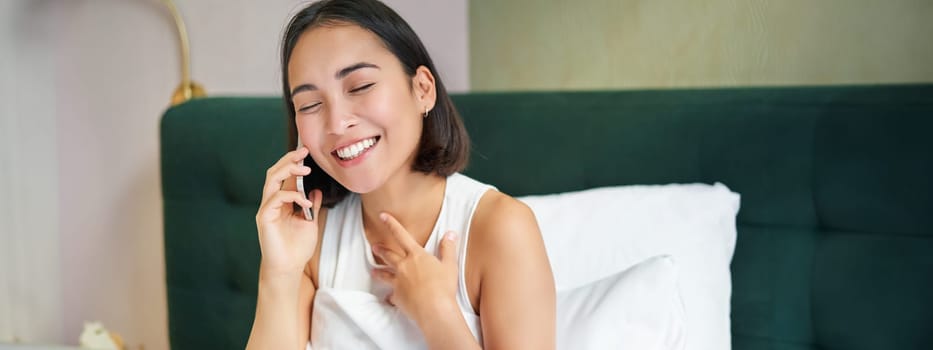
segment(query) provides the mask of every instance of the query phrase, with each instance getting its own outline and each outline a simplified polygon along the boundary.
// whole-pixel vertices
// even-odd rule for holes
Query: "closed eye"
[[[306,106],[299,108],[298,112],[302,113],[306,113],[311,111],[311,109],[316,109],[316,107],[320,106],[321,103],[314,103],[314,104],[307,106]]]
[[[350,93],[356,93],[361,92],[368,89],[374,85],[376,84],[374,83],[368,83],[358,87],[351,90],[350,89]]]

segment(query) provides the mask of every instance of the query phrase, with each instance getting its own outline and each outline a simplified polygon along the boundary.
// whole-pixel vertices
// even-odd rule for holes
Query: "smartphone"
[[[296,178],[296,187],[298,192],[302,194],[305,199],[309,198],[310,184],[306,187],[305,180],[305,176],[298,175]],[[305,208],[297,204],[293,203],[294,210],[303,212],[304,218],[308,221],[314,221],[313,213],[311,208]],[[304,166],[310,167],[313,169],[314,167],[307,163],[314,163],[309,154],[302,162]],[[296,149],[300,149],[302,145],[299,137],[298,139],[298,145]]]

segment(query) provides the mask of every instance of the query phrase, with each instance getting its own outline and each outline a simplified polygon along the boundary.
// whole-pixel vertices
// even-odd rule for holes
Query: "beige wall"
[[[179,62],[174,24],[159,0],[0,0],[0,114],[0,240],[0,341],[76,344],[84,321],[101,321],[110,329],[121,334],[131,349],[168,349],[168,342],[158,143],[158,123],[179,80]],[[175,0],[186,19],[191,39],[192,75],[212,95],[279,95],[278,39],[289,16],[308,0]],[[427,46],[452,91],[468,90],[467,0],[422,1],[418,0],[387,0],[406,18]]]
[[[513,1],[471,0],[470,5],[471,84],[474,90],[589,89],[765,85],[893,83],[933,82],[933,1],[925,0],[705,0],[701,1],[665,0],[517,0]]]

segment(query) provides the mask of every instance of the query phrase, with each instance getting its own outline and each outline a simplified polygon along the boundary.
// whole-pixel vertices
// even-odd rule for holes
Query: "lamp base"
[[[206,93],[203,87],[199,84],[195,82],[191,81],[186,85],[183,83],[177,88],[173,94],[171,101],[171,105],[175,106],[182,103],[187,101],[193,98],[197,98],[206,96]]]

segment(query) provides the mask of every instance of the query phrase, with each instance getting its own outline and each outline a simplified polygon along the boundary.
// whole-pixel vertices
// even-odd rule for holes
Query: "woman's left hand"
[[[406,315],[418,324],[423,324],[438,316],[447,314],[458,309],[456,302],[456,295],[458,284],[457,243],[458,235],[451,230],[445,234],[439,247],[440,259],[429,253],[415,241],[403,226],[393,217],[385,212],[379,216],[387,225],[402,251],[389,250],[382,246],[373,247],[374,252],[388,265],[390,269],[377,269],[373,271],[375,277],[393,286],[393,291],[388,298],[388,302],[396,306]]]

